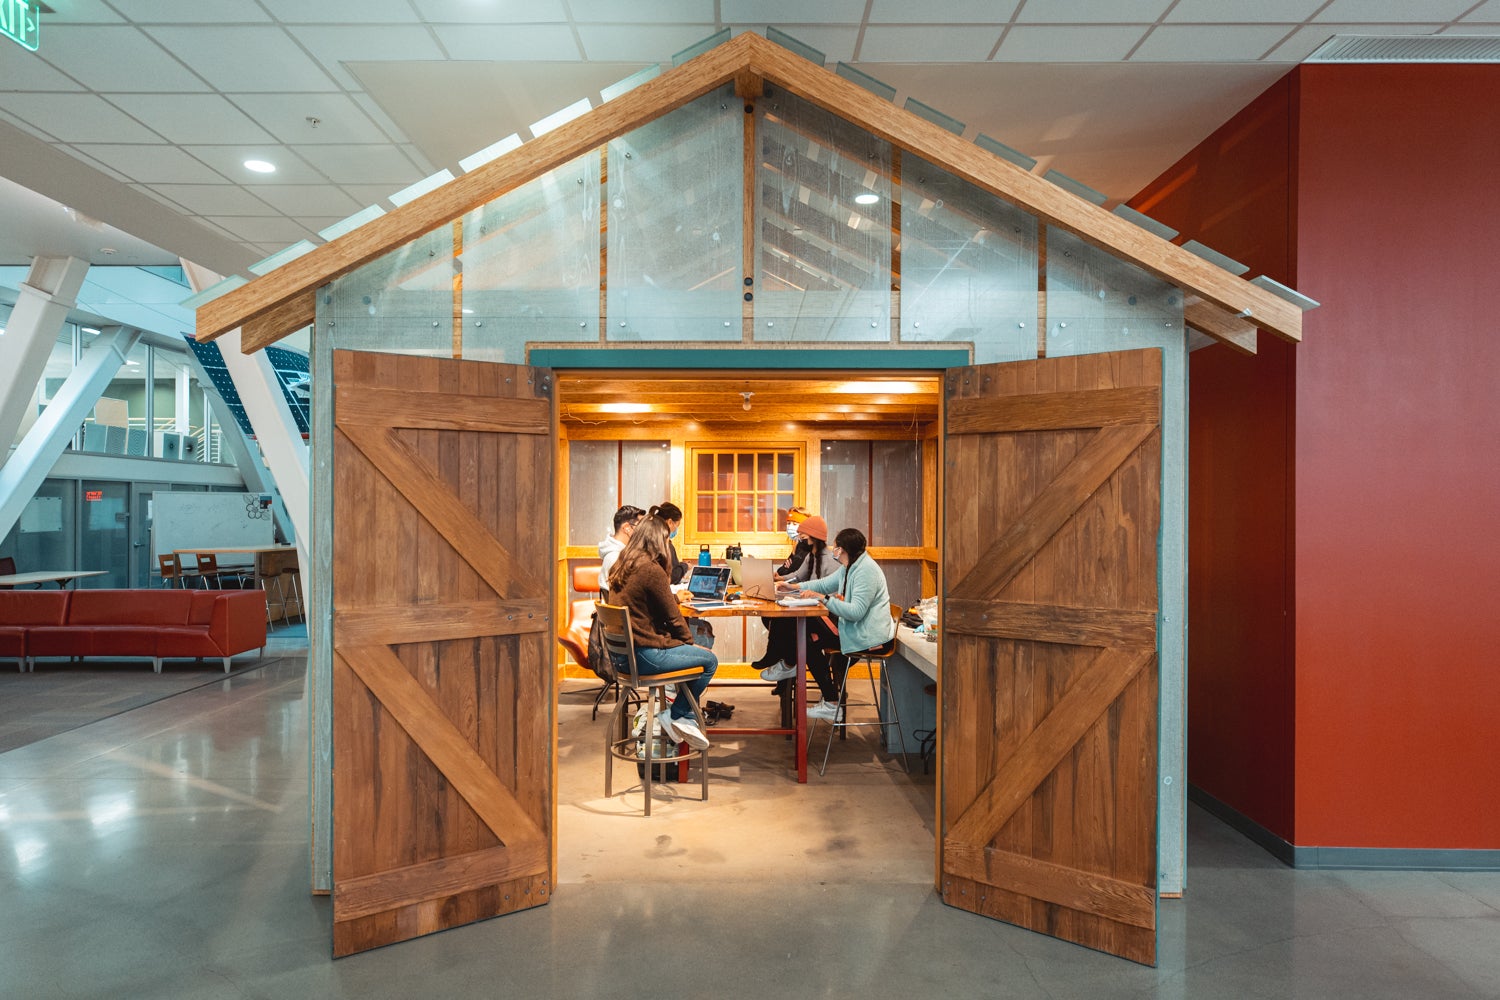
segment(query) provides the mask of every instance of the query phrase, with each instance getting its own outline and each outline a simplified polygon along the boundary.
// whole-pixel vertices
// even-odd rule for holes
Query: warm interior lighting
[[[249,170],[259,173],[274,173],[276,169],[275,165],[267,161],[256,159],[244,160],[244,166]]]
[[[651,412],[651,404],[639,403],[605,403],[600,405],[600,412],[625,414],[634,413],[644,413]]]
[[[852,381],[842,383],[836,387],[834,391],[848,394],[863,393],[916,394],[924,391],[923,387],[914,382],[895,380],[893,381]]]

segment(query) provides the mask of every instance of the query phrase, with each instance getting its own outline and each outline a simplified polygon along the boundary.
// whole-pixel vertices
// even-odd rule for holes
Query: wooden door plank
[[[448,857],[342,881],[338,885],[333,902],[335,920],[351,920],[459,893],[479,884],[495,884],[526,876],[546,875],[548,863],[548,851],[544,841],[529,841]]]
[[[943,608],[943,627],[945,631],[971,635],[1012,638],[1029,638],[1038,641],[1102,647],[1114,645],[1141,647],[1154,645],[1156,640],[1156,615],[1155,611],[1112,608],[1085,608],[955,598],[945,601]]]
[[[948,853],[950,871],[955,875],[991,885],[1005,886],[1008,890],[1139,927],[1152,928],[1155,920],[1155,894],[1152,888],[1104,875],[1080,871],[1068,866],[1050,863],[1008,851],[968,844],[954,847]]]
[[[341,423],[414,429],[467,431],[544,435],[550,432],[550,401],[545,399],[511,399],[502,407],[497,407],[495,397],[436,391],[423,392],[369,387],[358,388],[346,387],[335,392],[336,419]]]
[[[1149,385],[1110,389],[1059,391],[1039,395],[993,398],[954,399],[948,406],[948,433],[954,435],[1093,428],[1125,423],[1152,423],[1160,418],[1160,391]]]
[[[417,642],[432,642],[488,636],[551,632],[550,602],[540,599],[522,601],[473,601],[435,605],[371,605],[338,608],[334,642],[339,645],[360,646],[375,644],[392,645]]]

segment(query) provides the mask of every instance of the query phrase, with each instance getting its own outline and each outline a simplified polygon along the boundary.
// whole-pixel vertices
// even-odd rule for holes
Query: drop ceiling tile
[[[378,101],[366,92],[353,92],[349,96],[381,130],[386,137],[397,142],[405,141],[409,138],[404,131],[392,118]]]
[[[1500,22],[1500,0],[1486,0],[1478,7],[1463,18],[1463,22],[1480,22],[1495,23]]]
[[[1298,28],[1266,57],[1269,62],[1299,63],[1335,35],[1392,35],[1423,34],[1435,31],[1439,25],[1388,24],[1382,25],[1358,24],[1323,24],[1319,23]]]
[[[102,0],[70,0],[66,3],[52,3],[53,13],[45,15],[47,27],[55,24],[122,23],[124,18]]]
[[[1119,24],[1154,23],[1171,5],[1170,0],[1028,0],[1016,18],[1017,23],[1074,23]]]
[[[5,109],[11,114],[26,121],[66,142],[158,142],[161,137],[99,97],[89,94],[43,94],[20,93],[5,95]]]
[[[524,3],[476,3],[472,0],[414,0],[414,4],[425,21],[436,23],[482,23],[486,24],[567,22],[567,15],[560,0],[528,0]]]
[[[993,24],[1007,24],[1020,5],[1018,0],[947,0],[943,3],[914,4],[907,0],[874,0],[869,15],[870,24],[941,23]]]
[[[247,3],[242,0],[111,0],[112,5],[133,22],[147,24],[209,24],[218,25],[269,21],[268,17],[255,3]]]
[[[804,0],[720,0],[721,18],[726,22],[781,26],[789,24],[816,23],[832,25],[859,25],[863,18],[866,0],[822,0],[816,3],[809,3]]]
[[[121,183],[128,183],[133,179],[113,166],[109,161],[85,154],[80,150],[91,147],[59,147],[58,148],[74,156],[82,163]],[[122,147],[126,148],[152,148],[160,150],[166,150],[175,148],[168,146],[158,146],[154,147]],[[107,148],[122,148],[120,147],[103,147]]]
[[[0,80],[4,81],[3,87],[4,91],[50,91],[54,92],[81,91],[82,87],[49,64],[45,59],[18,46],[8,44],[0,48]]]
[[[346,217],[362,207],[335,185],[288,185],[268,186],[256,189],[256,196],[284,214],[297,217],[312,216],[328,216],[336,219]]]
[[[372,205],[378,205],[385,210],[390,210],[389,196],[400,189],[394,186],[378,184],[344,184],[340,187],[363,208]],[[346,213],[345,218],[355,213]]]
[[[1466,21],[1451,25],[1443,30],[1442,34],[1449,35],[1495,35],[1500,34],[1500,23],[1488,23],[1484,22],[1472,23]]]
[[[1259,0],[1252,4],[1227,4],[1221,0],[1179,0],[1166,17],[1167,23],[1178,22],[1211,23],[1232,22],[1238,23],[1269,22],[1288,23],[1304,21],[1313,15],[1326,0]]]
[[[184,207],[192,213],[202,215],[229,215],[258,216],[275,215],[280,213],[241,187],[227,184],[211,185],[153,184],[150,188]]]
[[[977,29],[942,26],[913,26],[909,27],[867,27],[858,54],[858,60],[870,62],[973,62],[987,60],[1000,36],[1000,29]]]
[[[294,37],[343,85],[352,89],[363,89],[344,64],[351,62],[415,60],[442,60],[444,55],[426,27],[414,25],[367,26],[341,25],[300,27],[289,29]]]
[[[714,0],[653,0],[648,4],[634,4],[623,8],[619,0],[571,0],[569,7],[576,23],[604,22],[613,23],[626,22],[639,24],[662,23],[690,23],[711,24],[715,21]]]
[[[670,61],[673,54],[714,33],[713,23],[679,25],[580,25],[577,30],[583,47],[585,58],[597,61],[636,61],[645,63]]]
[[[855,45],[858,40],[859,29],[853,26],[845,27],[813,25],[796,25],[785,33],[796,40],[823,52],[828,63],[851,62],[854,58]],[[763,31],[765,25],[748,25],[749,28]],[[742,26],[734,25],[737,30]]]
[[[1140,40],[1146,29],[1142,26],[1030,26],[1018,25],[1008,31],[995,57],[996,62],[1111,62],[1121,60]]]
[[[32,136],[46,143],[57,143],[56,137],[47,132],[32,125],[28,122],[15,117],[0,108],[0,120],[12,126],[28,135]]]
[[[417,168],[424,178],[437,172],[437,167],[417,145],[406,143],[398,146]]]
[[[81,153],[134,181],[148,184],[155,183],[211,184],[226,182],[227,178],[175,146],[161,144],[150,145],[83,144],[73,147]]]
[[[105,92],[120,91],[171,93],[186,91],[207,92],[210,88],[148,36],[133,26],[63,25],[48,32],[46,58],[60,69],[95,91]]]
[[[1164,25],[1156,27],[1131,56],[1131,61],[1162,62],[1170,61],[1203,62],[1255,61],[1279,45],[1292,29],[1286,25],[1217,26]]]
[[[220,144],[248,144],[269,142],[272,137],[223,97],[216,94],[121,94],[111,97],[114,102],[131,115],[175,143]]]
[[[548,61],[565,60],[571,62],[579,58],[578,43],[574,41],[572,29],[562,24],[471,24],[467,25],[439,25],[432,29],[451,59],[480,59],[490,61],[512,59],[544,60]]]
[[[258,188],[286,184],[315,184],[328,183],[326,178],[284,146],[269,142],[263,144],[241,145],[183,145],[183,150],[236,183]],[[243,167],[244,161],[259,158],[277,166],[276,172],[271,174],[257,174]]]
[[[325,144],[383,142],[388,138],[349,97],[340,94],[230,94],[226,97],[275,137],[285,143]],[[317,118],[317,124],[310,123],[307,118]]]
[[[147,28],[148,32],[218,90],[224,92],[285,92],[338,90],[338,84],[279,27],[163,27]]]
[[[260,0],[261,4],[277,19],[288,24],[307,23],[330,24],[343,24],[350,30],[358,30],[358,26],[371,23],[406,24],[416,23],[417,18],[408,0],[317,0],[313,4],[303,0]]]
[[[363,145],[336,146],[294,146],[295,152],[337,184],[389,184],[393,191],[419,180],[423,174],[399,150],[387,145]]]
[[[313,232],[298,221],[284,216],[262,217],[206,216],[208,220],[244,241],[259,244],[278,244],[282,247],[313,236]]]
[[[1472,0],[1425,0],[1415,3],[1410,0],[1332,0],[1328,7],[1318,13],[1315,20],[1321,22],[1365,23],[1372,22],[1424,22],[1447,21],[1458,17],[1474,5]]]
[[[130,183],[126,185],[132,190],[149,198],[158,203],[163,205],[180,214],[184,212],[184,207],[145,184]]]

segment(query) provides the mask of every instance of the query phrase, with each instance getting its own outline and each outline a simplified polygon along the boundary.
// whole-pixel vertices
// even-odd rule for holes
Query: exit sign
[[[0,0],[0,32],[28,50],[35,51],[39,48],[39,14],[38,5],[31,0]]]

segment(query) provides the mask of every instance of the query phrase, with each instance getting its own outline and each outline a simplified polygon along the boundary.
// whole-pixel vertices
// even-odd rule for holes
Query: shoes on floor
[[[710,742],[706,736],[698,726],[696,720],[691,716],[669,720],[675,729],[679,739],[688,743],[693,749],[702,750],[709,748]]]
[[[807,716],[809,720],[820,719],[831,722],[840,721],[840,713],[836,700],[825,700],[811,706],[807,710]]]
[[[759,672],[762,679],[769,682],[775,682],[796,678],[796,668],[788,665],[781,660]]]

